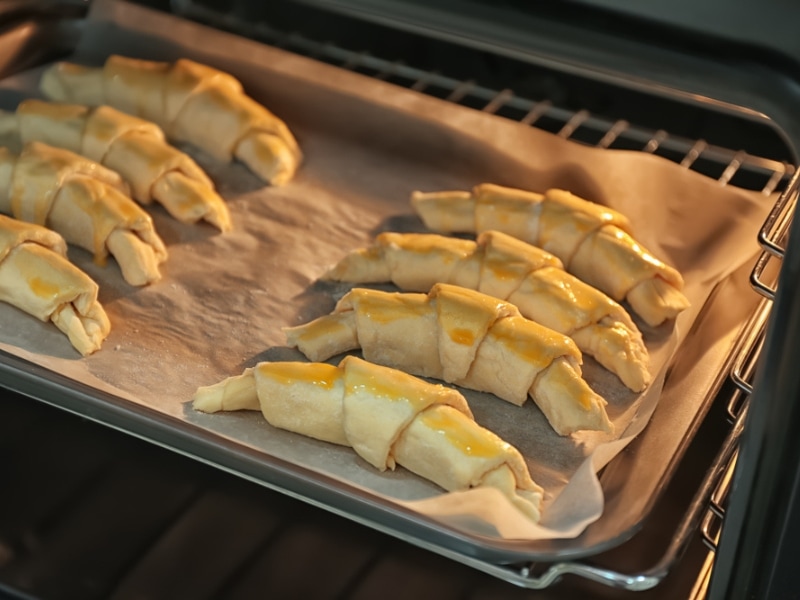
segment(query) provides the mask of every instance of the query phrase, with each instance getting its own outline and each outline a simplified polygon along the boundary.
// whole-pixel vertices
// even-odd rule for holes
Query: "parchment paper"
[[[142,290],[125,285],[114,263],[99,268],[84,250],[72,249],[70,257],[100,283],[102,300],[114,328],[101,351],[82,360],[55,328],[25,316],[9,306],[0,306],[0,348],[97,388],[160,411],[191,427],[200,428],[406,504],[464,531],[511,539],[573,538],[602,515],[604,496],[595,473],[644,428],[657,403],[682,399],[660,397],[670,361],[716,285],[756,253],[756,234],[773,200],[731,188],[644,153],[591,149],[501,118],[454,105],[379,81],[123,2],[96,2],[74,61],[99,66],[110,52],[164,61],[186,56],[225,69],[241,79],[248,93],[284,119],[297,136],[307,158],[295,179],[285,187],[266,188],[240,164],[221,165],[193,148],[185,148],[210,174],[231,208],[235,231],[222,235],[208,226],[179,224],[158,207],[148,208],[170,253],[162,281]],[[349,450],[270,428],[257,413],[198,414],[191,409],[191,396],[198,386],[211,384],[264,360],[301,359],[300,354],[285,347],[282,326],[298,324],[330,311],[349,286],[317,282],[318,276],[350,250],[368,244],[379,231],[424,231],[407,203],[412,190],[467,189],[483,181],[535,190],[558,186],[621,211],[631,219],[639,242],[682,272],[692,307],[672,323],[653,330],[640,323],[650,352],[654,382],[640,397],[627,391],[614,377],[585,356],[584,376],[607,400],[618,435],[578,434],[566,439],[555,435],[531,401],[521,409],[484,394],[465,391],[478,421],[521,449],[534,478],[547,489],[544,518],[536,527],[491,490],[449,494],[405,471],[378,473]],[[3,82],[0,104],[11,110],[21,98],[37,95],[38,69]]]

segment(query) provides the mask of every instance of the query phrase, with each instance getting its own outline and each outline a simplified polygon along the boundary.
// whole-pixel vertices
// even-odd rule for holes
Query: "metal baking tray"
[[[3,327],[2,380],[4,386],[189,456],[419,545],[454,557],[499,564],[532,561],[553,562],[589,556],[625,541],[637,531],[661,492],[727,372],[740,329],[759,299],[747,291],[748,253],[756,254],[756,233],[770,207],[771,198],[721,189],[702,177],[654,157],[611,151],[592,151],[500,119],[453,106],[300,57],[133,5],[100,2],[95,5],[78,51],[82,60],[96,60],[112,51],[165,60],[189,55],[239,75],[252,95],[286,118],[306,149],[307,159],[296,184],[265,190],[240,166],[220,166],[199,155],[228,200],[241,236],[224,239],[207,229],[178,225],[154,208],[154,221],[171,249],[164,280],[149,290],[128,290],[111,269],[99,269],[84,253],[73,252],[72,257],[101,283],[101,299],[111,314],[114,329],[103,351],[78,362],[57,335],[42,325],[16,318],[13,327]],[[615,197],[622,190],[645,189],[668,180],[671,192],[707,199],[705,207],[719,219],[729,218],[753,244],[712,286],[679,335],[680,350],[663,370],[665,379],[660,401],[644,430],[602,470],[599,480],[606,498],[602,516],[576,538],[547,540],[515,540],[469,532],[417,512],[362,484],[265,449],[256,418],[234,417],[218,429],[192,415],[188,402],[194,388],[237,373],[259,360],[293,355],[281,347],[280,327],[305,321],[330,309],[339,290],[314,283],[326,266],[384,229],[415,226],[407,204],[408,192],[422,182],[435,188],[464,187],[486,180],[532,188],[559,184],[595,197]],[[225,264],[241,261],[244,274],[224,298],[204,284],[203,252],[211,248],[217,273],[238,272]],[[1,98],[5,109],[34,92],[35,72],[4,82]],[[209,352],[197,360],[182,338],[203,341]],[[681,260],[696,270],[703,262],[684,250]],[[633,206],[634,212],[659,211],[657,192],[649,209]],[[414,485],[414,477],[397,473],[398,485]],[[541,152],[534,164],[525,158],[531,149]],[[286,311],[252,313],[254,306]],[[626,180],[632,162],[642,168]],[[241,312],[226,309],[227,304],[239,302]],[[654,338],[669,338],[671,332],[653,332]]]

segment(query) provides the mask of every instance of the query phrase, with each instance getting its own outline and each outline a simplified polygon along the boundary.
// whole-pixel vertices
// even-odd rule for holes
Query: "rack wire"
[[[764,343],[769,312],[776,293],[775,276],[766,275],[769,266],[776,260],[781,261],[785,255],[789,229],[800,192],[800,172],[796,172],[773,207],[759,232],[758,239],[763,250],[756,262],[751,275],[752,286],[763,298],[760,308],[747,324],[744,337],[747,341],[737,350],[730,376],[738,389],[729,402],[728,413],[734,424],[734,428],[741,428],[749,405],[749,397],[753,391],[752,381]],[[734,456],[724,477],[720,479],[710,499],[710,508],[702,523],[701,534],[709,550],[716,551],[722,524],[725,516],[725,500],[729,492],[735,461]]]
[[[672,134],[662,129],[653,130],[622,119],[610,119],[584,109],[574,110],[562,107],[547,98],[531,99],[517,95],[511,88],[491,89],[472,79],[459,79],[437,72],[417,68],[400,61],[374,56],[370,51],[345,48],[338,44],[316,40],[295,31],[282,31],[262,22],[245,22],[232,13],[213,10],[191,0],[173,0],[173,9],[182,16],[259,40],[279,48],[398,85],[454,103],[517,121],[521,124],[546,130],[563,138],[603,148],[617,148],[634,149],[666,158],[684,167],[714,177],[724,186],[730,183],[769,195],[781,190],[796,170],[793,164],[710,143],[703,139],[692,139]]]
[[[471,79],[464,80],[375,56],[368,51],[348,49],[334,43],[315,40],[297,32],[278,30],[263,22],[246,23],[230,13],[211,10],[190,0],[173,0],[173,10],[182,16],[261,41],[283,49],[484,112],[516,120],[522,125],[540,128],[566,139],[606,149],[622,148],[657,155],[714,178],[722,185],[731,185],[757,191],[766,196],[777,195],[774,206],[757,237],[764,252],[758,257],[751,276],[751,284],[764,299],[745,325],[733,350],[729,378],[737,388],[729,400],[727,410],[730,430],[697,491],[669,546],[658,563],[644,572],[626,574],[580,562],[555,563],[537,571],[537,565],[494,565],[462,555],[450,557],[475,568],[526,588],[542,589],[550,586],[566,575],[575,575],[616,588],[638,591],[652,588],[659,583],[693,535],[698,532],[710,552],[705,577],[709,577],[725,513],[724,505],[729,491],[752,388],[751,382],[763,344],[766,326],[775,292],[774,266],[784,257],[787,232],[792,219],[800,185],[800,173],[791,163],[672,134],[662,129],[653,130],[622,119],[609,119],[584,109],[572,110],[559,106],[549,99],[531,99],[516,95],[511,88],[491,89]],[[448,556],[449,550],[436,549],[441,555]]]

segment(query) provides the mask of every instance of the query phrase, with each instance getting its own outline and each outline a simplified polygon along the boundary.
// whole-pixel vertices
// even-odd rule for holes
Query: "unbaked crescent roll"
[[[322,361],[340,353],[360,348],[366,360],[402,370],[415,375],[437,378],[471,389],[488,392],[519,406],[525,404],[529,394],[557,433],[564,436],[580,430],[614,431],[605,409],[606,401],[592,390],[581,376],[581,352],[569,337],[524,318],[514,305],[476,291],[437,282],[428,294],[412,293],[391,293],[368,289],[355,288],[343,296],[332,313],[300,326],[285,329],[289,346],[296,347],[312,361]]]
[[[628,219],[616,211],[580,198],[564,190],[552,189],[541,194],[483,183],[469,192],[414,192],[410,201],[426,226],[435,232],[480,232],[488,230],[502,231],[544,249],[560,258],[568,271],[620,302],[626,300],[635,312],[649,325],[655,326],[675,317],[689,306],[689,302],[682,292],[683,280],[679,272],[653,256],[632,237]]]
[[[66,256],[66,243],[62,237],[53,231],[37,225],[16,220],[0,214],[0,300],[12,305],[44,322],[52,321],[69,339],[72,344],[84,357],[98,350],[110,331],[110,322],[102,306],[97,300],[98,286],[91,278],[68,260]]]
[[[86,158],[65,150],[35,142],[26,145],[18,156],[0,147],[0,211],[21,220],[49,227],[63,236],[69,242],[93,252],[95,260],[102,265],[110,253],[116,260],[125,280],[132,285],[145,285],[160,279],[159,264],[167,258],[166,248],[154,228],[151,217],[124,193],[128,189],[117,174]]]
[[[523,316],[571,337],[583,353],[593,356],[598,362],[618,376],[627,387],[636,392],[642,391],[649,384],[648,353],[639,330],[623,307],[603,293],[563,270],[561,261],[553,255],[501,232],[487,231],[478,235],[477,242],[434,234],[400,233],[380,233],[371,246],[351,252],[325,274],[322,279],[355,283],[378,283],[390,281],[405,291],[427,292],[438,281],[480,291],[515,304]]]
[[[96,106],[105,104],[156,123],[175,141],[192,143],[222,161],[240,160],[265,181],[277,185],[285,183],[292,178],[302,159],[302,154],[294,137],[283,121],[245,94],[240,82],[230,75],[214,68],[186,59],[181,59],[173,63],[149,61],[111,55],[100,69],[59,62],[44,73],[40,85],[42,92],[51,100]]]
[[[223,231],[231,230],[231,221],[227,205],[215,191],[213,183],[199,166],[188,155],[167,143],[161,129],[153,123],[128,115],[108,106],[90,107],[82,105],[53,103],[30,99],[20,103],[15,113],[0,112],[0,131],[7,135],[14,134],[22,143],[41,142],[80,154],[120,174],[131,188],[131,196],[142,204],[159,203],[175,218],[182,222],[193,223],[204,220]]]
[[[335,366],[324,363],[265,362],[214,385],[198,388],[192,404],[196,410],[209,413],[230,410],[259,410],[272,426],[324,441],[351,447],[372,466],[382,471],[400,465],[451,492],[480,487],[497,488],[533,522],[539,522],[543,490],[531,478],[526,463],[518,450],[475,422],[463,396],[453,389],[429,383],[405,373],[349,356]]]

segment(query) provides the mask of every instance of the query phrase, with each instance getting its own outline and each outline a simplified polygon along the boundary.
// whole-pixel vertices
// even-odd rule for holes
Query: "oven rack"
[[[703,139],[692,139],[671,134],[663,129],[653,130],[622,119],[609,119],[584,109],[573,110],[562,107],[548,99],[535,100],[516,95],[511,88],[491,89],[473,80],[453,78],[439,72],[420,69],[398,60],[388,60],[374,55],[368,50],[352,50],[335,43],[318,41],[295,31],[282,31],[262,22],[245,22],[231,13],[214,10],[190,0],[172,0],[171,9],[180,16],[267,43],[272,46],[445,100],[551,132],[565,139],[601,148],[635,150],[660,156],[717,180],[722,185],[731,185],[778,197],[758,236],[758,242],[764,250],[757,260],[751,275],[752,287],[764,298],[740,333],[721,377],[720,387],[729,380],[735,388],[728,401],[727,413],[730,429],[678,526],[674,536],[658,561],[649,569],[631,574],[596,566],[584,561],[568,561],[550,564],[496,565],[439,547],[428,548],[437,553],[524,588],[546,589],[566,576],[577,576],[614,588],[636,591],[648,590],[659,584],[678,560],[694,536],[698,534],[710,552],[698,580],[700,589],[708,581],[725,511],[724,506],[731,482],[752,388],[751,381],[757,365],[775,290],[766,273],[775,261],[783,259],[785,239],[797,199],[800,171],[792,164],[709,143]],[[741,108],[741,118],[745,119],[746,110]]]
[[[790,179],[785,191],[781,194],[761,228],[758,238],[762,249],[751,274],[751,285],[763,298],[759,311],[749,323],[745,337],[752,341],[740,349],[734,361],[731,377],[738,389],[729,402],[728,413],[734,424],[734,429],[741,429],[749,404],[749,397],[753,390],[752,381],[765,338],[768,314],[776,293],[775,277],[766,274],[773,261],[783,259],[785,255],[788,233],[800,192],[800,171]],[[712,552],[716,552],[725,515],[725,505],[730,489],[736,458],[735,452],[727,469],[711,496],[709,511],[704,517],[701,527],[701,534],[706,545]]]
[[[458,104],[514,120],[522,124],[545,130],[566,139],[603,148],[636,150],[657,155],[716,179],[722,184],[732,184],[768,195],[780,190],[796,170],[793,164],[710,143],[703,139],[692,139],[672,134],[663,129],[650,129],[622,119],[609,119],[584,109],[570,110],[547,98],[536,100],[516,95],[511,88],[493,89],[482,85],[473,79],[461,79],[411,66],[400,60],[391,60],[373,55],[370,51],[345,48],[335,43],[316,40],[296,31],[283,31],[263,22],[246,22],[231,12],[224,12],[209,8],[192,0],[171,0],[171,9],[179,16],[264,42],[269,45]],[[743,121],[749,120],[750,111],[740,107],[739,115]],[[708,112],[716,112],[710,101],[706,107]],[[736,112],[736,106],[727,109]]]

